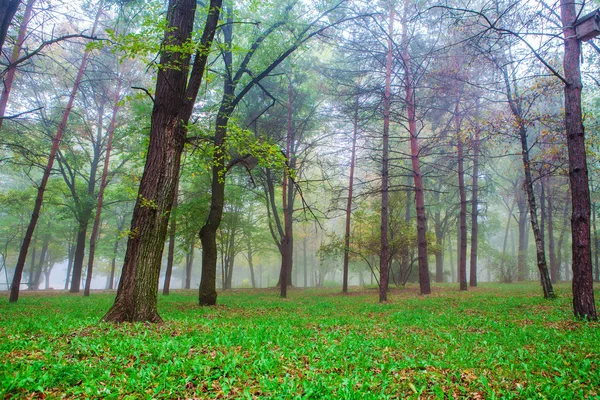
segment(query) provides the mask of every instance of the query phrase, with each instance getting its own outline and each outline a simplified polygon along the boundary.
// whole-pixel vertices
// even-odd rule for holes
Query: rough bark
[[[191,38],[196,4],[193,0],[169,0],[168,23],[163,42],[164,46],[161,56],[151,121],[150,138],[146,161],[133,214],[125,259],[115,302],[103,319],[107,321],[124,322],[142,321],[157,322],[162,321],[157,311],[157,295],[161,264],[169,217],[178,180],[180,160],[186,137],[188,124],[203,76],[208,55],[216,29],[221,4],[221,0],[211,0],[208,15],[189,79],[188,75],[190,56],[184,52],[178,52],[179,47]]]
[[[14,64],[19,58],[24,42],[28,24],[30,20],[33,7],[35,0],[28,0],[24,13],[23,19],[19,28],[18,36],[9,61],[10,67],[5,71],[3,79],[3,86],[0,98],[0,130],[2,126],[8,101],[14,80],[15,74],[18,67]],[[0,15],[4,15],[2,12],[4,3],[5,5],[7,0],[0,0]],[[1,50],[4,39],[0,36],[0,50]],[[8,2],[17,4],[17,8],[20,1]],[[0,29],[4,29],[4,21],[3,21]],[[5,18],[9,16],[6,14]],[[10,11],[9,9],[4,12]]]
[[[409,1],[405,0],[405,12],[402,35],[403,50],[402,51],[402,57],[405,68],[405,85],[407,116],[410,136],[411,160],[414,180],[417,226],[418,261],[420,292],[422,295],[431,293],[429,274],[426,232],[427,223],[425,211],[425,206],[423,184],[423,179],[420,167],[420,152],[418,140],[418,134],[416,122],[416,104],[411,66],[411,62],[409,50],[409,44],[407,28]]]
[[[349,258],[349,251],[351,227],[352,201],[354,176],[356,149],[356,142],[358,130],[358,118],[359,96],[356,94],[354,105],[353,129],[349,179],[348,196],[346,208],[345,234],[344,245],[343,274],[343,286],[342,290],[345,294],[348,290],[348,280]]]
[[[572,203],[571,229],[572,233],[572,258],[573,278],[572,282],[573,300],[573,312],[576,317],[593,320],[597,320],[593,288],[591,250],[590,225],[590,200],[588,172],[587,166],[584,129],[582,121],[581,96],[582,85],[581,80],[580,61],[581,51],[574,25],[577,15],[575,3],[569,0],[560,0],[561,19],[563,23],[564,43],[564,51],[563,66],[565,82],[564,90],[565,100],[565,119],[569,165],[569,173]]]
[[[13,278],[9,302],[14,302],[18,301],[21,279],[29,246],[38,221],[42,205],[46,187],[58,150],[61,139],[66,128],[67,124],[79,86],[83,77],[90,51],[85,50],[84,54],[77,73],[67,104],[64,111],[55,136],[53,139],[51,150],[48,159],[37,193],[33,211],[31,218],[22,243]],[[101,2],[92,30],[92,36],[96,28],[101,14],[102,4]]]
[[[390,116],[391,82],[393,46],[393,28],[395,13],[393,4],[390,9],[387,45],[386,63],[385,88],[383,106],[383,115],[384,119],[382,148],[381,183],[381,217],[380,234],[381,240],[380,255],[380,271],[379,294],[379,302],[387,301],[387,295],[389,276],[389,262],[388,225],[389,189],[389,132]]]

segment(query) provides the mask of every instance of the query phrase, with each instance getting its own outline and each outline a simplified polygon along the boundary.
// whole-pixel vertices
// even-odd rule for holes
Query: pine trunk
[[[346,208],[345,238],[344,245],[343,276],[343,286],[342,290],[345,294],[348,290],[349,250],[350,243],[351,222],[353,187],[356,149],[356,142],[358,130],[358,117],[359,97],[357,93],[355,100],[354,110],[352,144],[349,181],[348,196]],[[306,278],[305,280],[305,287],[306,285]],[[304,247],[306,249],[306,243]]]
[[[409,1],[405,0],[405,15],[402,34],[403,52],[402,56],[405,68],[405,80],[406,102],[410,139],[412,169],[414,178],[417,227],[418,260],[420,291],[421,294],[431,294],[428,262],[426,229],[427,223],[425,211],[425,206],[423,184],[423,179],[420,168],[418,134],[416,122],[415,97],[412,79],[411,61],[408,47],[409,43],[407,31],[408,11]]]
[[[9,62],[9,68],[4,72],[4,76],[2,80],[3,88],[0,97],[0,130],[2,126],[8,101],[14,80],[17,67],[14,63],[18,60],[20,55],[27,30],[27,27],[30,20],[33,7],[35,0],[28,0],[18,34],[16,43],[14,47]],[[20,0],[15,2],[18,4]]]
[[[582,121],[581,98],[582,85],[581,81],[580,62],[581,49],[574,26],[577,16],[574,2],[567,0],[560,0],[561,16],[565,38],[563,66],[565,81],[565,119],[569,164],[569,173],[572,203],[571,229],[572,233],[572,258],[573,278],[572,282],[573,300],[573,310],[576,317],[593,320],[597,320],[593,289],[590,230],[590,198],[584,129]]]
[[[472,189],[471,214],[471,219],[472,223],[471,228],[470,271],[470,277],[469,284],[473,287],[477,286],[477,269],[478,233],[478,191],[479,147],[479,130],[478,126],[475,130],[475,136],[473,144],[473,166]]]
[[[387,301],[388,277],[389,272],[388,268],[389,262],[388,228],[389,186],[389,136],[390,114],[391,90],[392,59],[393,51],[393,28],[395,13],[393,5],[390,8],[387,46],[385,84],[385,89],[383,107],[384,124],[383,129],[382,156],[382,165],[381,169],[382,173],[381,184],[381,220],[380,233],[381,239],[380,258],[379,302]]]

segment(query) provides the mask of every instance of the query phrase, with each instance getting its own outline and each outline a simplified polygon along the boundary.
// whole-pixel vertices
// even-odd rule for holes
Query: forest
[[[515,398],[588,398],[598,396],[600,355],[594,282],[600,281],[598,229],[600,162],[600,48],[593,39],[600,34],[600,3],[583,1],[449,0],[316,0],[164,0],[0,0],[0,334],[0,394],[8,398]]]

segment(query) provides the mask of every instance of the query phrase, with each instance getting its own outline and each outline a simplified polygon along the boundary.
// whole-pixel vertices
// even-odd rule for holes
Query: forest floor
[[[417,286],[391,290],[390,301],[379,305],[377,291],[352,288],[352,295],[341,295],[338,289],[291,289],[287,300],[280,299],[276,290],[239,290],[220,293],[217,307],[201,308],[196,305],[196,291],[177,291],[159,300],[160,313],[166,322],[155,325],[98,323],[114,298],[114,293],[93,293],[90,298],[66,293],[24,293],[17,304],[8,304],[7,294],[0,295],[0,398],[310,398],[380,399],[385,398],[582,398],[600,396],[600,324],[576,321],[571,314],[570,284],[557,285],[558,300],[544,300],[538,283],[519,284],[484,284],[465,293],[458,291],[456,284],[435,285],[431,296],[419,296]]]

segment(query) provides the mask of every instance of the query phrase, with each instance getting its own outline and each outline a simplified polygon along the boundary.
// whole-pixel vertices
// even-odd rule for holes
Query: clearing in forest
[[[218,307],[198,308],[196,291],[181,291],[159,299],[160,315],[167,321],[159,325],[98,323],[114,299],[114,293],[93,293],[90,298],[62,293],[23,293],[22,302],[9,305],[5,294],[0,301],[0,396],[7,398],[41,397],[94,398],[408,398],[469,398],[515,397],[580,398],[597,396],[600,385],[600,330],[597,323],[576,322],[572,316],[569,284],[557,284],[558,300],[544,300],[538,283],[504,285],[485,284],[468,292],[459,292],[456,284],[434,285],[432,296],[419,296],[417,286],[391,290],[389,303],[379,304],[376,290],[351,289],[350,295],[340,295],[338,289],[290,290],[288,300],[280,299],[276,290],[243,290],[221,293]]]

